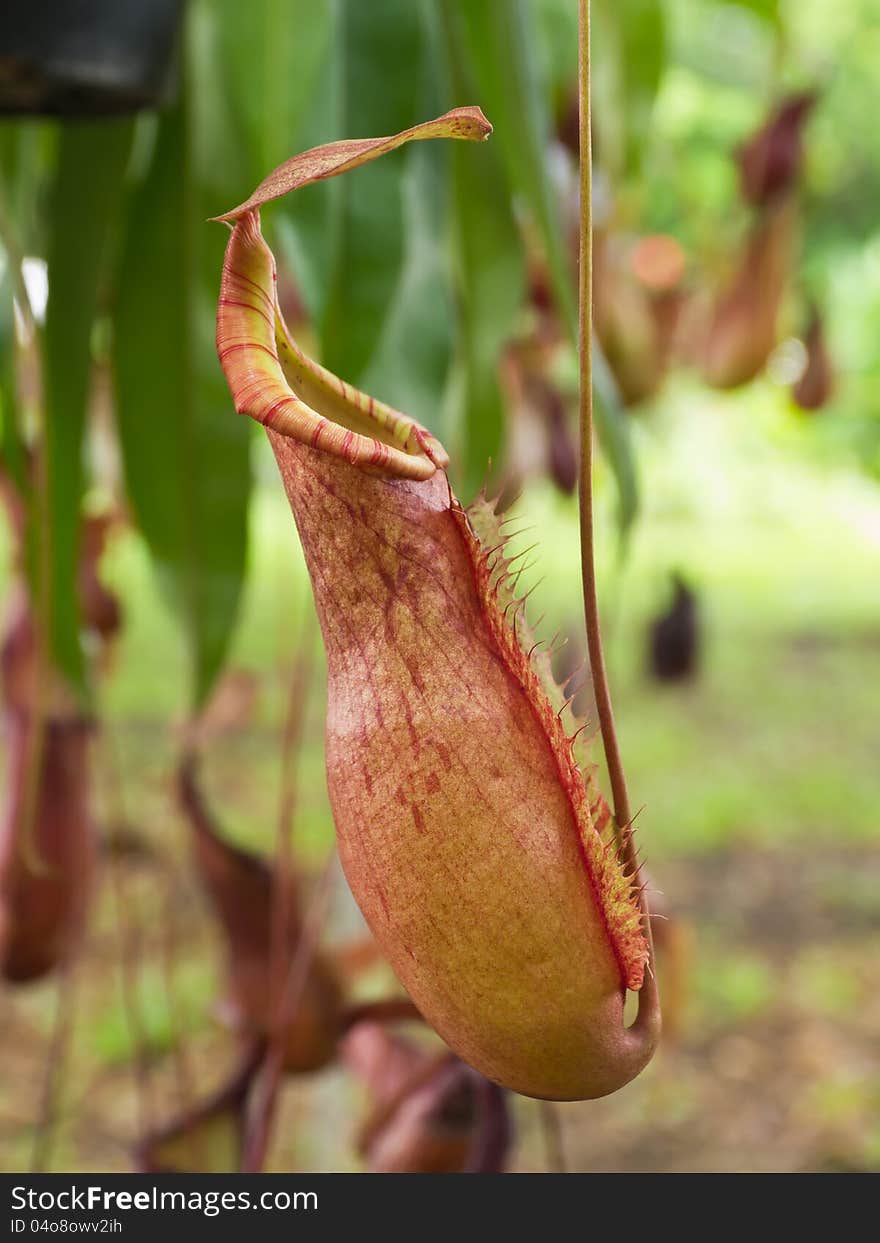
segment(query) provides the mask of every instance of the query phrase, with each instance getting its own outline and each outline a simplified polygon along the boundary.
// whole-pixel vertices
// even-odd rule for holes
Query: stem
[[[583,591],[587,643],[598,719],[609,776],[621,858],[631,876],[642,914],[642,924],[650,955],[640,996],[639,1017],[636,1022],[656,1023],[658,1001],[650,918],[632,832],[632,813],[616,730],[601,635],[596,578],[593,489],[593,383],[592,330],[593,276],[592,165],[590,75],[590,0],[579,0],[579,67],[580,219],[579,242],[579,361],[581,453],[580,470],[580,524]]]
[[[163,877],[164,885],[161,931],[161,962],[164,994],[167,1010],[177,1099],[182,1105],[182,1113],[187,1116],[192,1112],[194,1098],[192,1068],[186,1047],[185,1032],[179,1020],[180,1010],[178,1003],[179,991],[175,985],[180,945],[178,913],[181,902],[181,890],[177,881],[176,868],[172,865]],[[205,1169],[205,1159],[203,1137],[195,1127],[190,1138],[191,1149],[190,1156],[194,1169]]]
[[[268,1045],[256,1088],[252,1114],[249,1120],[241,1168],[241,1173],[261,1173],[265,1163],[277,1110],[278,1097],[283,1075],[284,1048],[282,1042],[273,1038]],[[292,1018],[302,998],[317,950],[330,899],[335,859],[335,851],[328,859],[312,900],[305,925],[285,978],[278,1012],[280,1021],[286,1023]]]
[[[563,1174],[568,1172],[563,1129],[560,1115],[555,1102],[541,1100],[537,1104],[546,1157],[547,1173]]]
[[[306,599],[296,650],[296,657],[291,677],[286,714],[282,729],[280,765],[281,772],[278,827],[273,883],[273,899],[271,916],[270,971],[272,1005],[270,1017],[271,1040],[284,1043],[287,1016],[282,1013],[282,1002],[296,884],[291,841],[297,801],[297,771],[311,679],[314,613]]]
[[[141,976],[144,954],[141,905],[135,901],[124,858],[114,851],[109,861],[110,884],[115,918],[115,947],[118,953],[119,978],[122,1009],[133,1050],[132,1073],[135,1102],[136,1144],[139,1148],[153,1128],[153,1101],[148,1038],[140,993]],[[129,823],[126,813],[120,763],[114,736],[106,728],[101,736],[106,815],[111,824],[124,827]]]
[[[55,1012],[46,1062],[39,1119],[35,1135],[30,1168],[30,1173],[45,1173],[49,1171],[60,1109],[60,1096],[68,1066],[68,1061],[74,1017],[76,951],[66,953],[61,963],[55,1001]]]
[[[45,452],[38,447],[33,453],[33,467],[36,484],[33,514],[23,500],[24,516],[22,531],[17,534],[22,546],[17,550],[25,565],[29,523],[35,520],[37,553],[33,584],[28,584],[26,572],[23,576],[28,593],[34,596],[33,622],[36,651],[33,699],[31,704],[22,807],[21,830],[18,849],[26,866],[39,873],[46,871],[34,844],[34,832],[43,760],[48,688],[48,648],[51,620],[51,609],[49,491],[48,466]],[[35,403],[40,431],[45,430],[45,369],[41,333],[30,300],[24,275],[24,249],[18,237],[2,179],[0,179],[0,239],[10,271],[13,293],[34,353],[40,383]],[[10,348],[16,352],[16,333],[13,325]],[[13,376],[17,366],[13,361]]]
[[[358,1134],[357,1146],[362,1154],[366,1153],[374,1140],[388,1124],[402,1104],[414,1093],[427,1084],[437,1075],[454,1063],[454,1055],[444,1048],[441,1052],[428,1055],[413,1068],[391,1095],[384,1099],[379,1099]]]
[[[297,771],[311,681],[314,615],[310,600],[305,602],[281,735],[281,786],[270,917],[268,1037],[258,1065],[256,1088],[243,1147],[242,1172],[261,1173],[270,1142],[284,1066],[286,1036],[304,992],[315,956],[330,884],[330,863],[292,957],[290,953],[298,886],[291,847],[297,800]],[[204,736],[204,721],[195,720],[178,769],[182,805],[197,831],[212,831],[194,781],[198,735]]]
[[[10,271],[14,295],[18,303],[20,313],[28,333],[36,334],[37,328],[36,316],[33,311],[24,277],[24,254],[15,230],[4,184],[0,179],[0,244],[6,252],[6,261]]]
[[[471,1080],[476,1101],[476,1124],[474,1137],[463,1172],[479,1174],[504,1172],[505,1159],[511,1144],[511,1126],[508,1112],[506,1091],[497,1084],[472,1071]]]
[[[592,336],[593,262],[591,108],[590,93],[590,0],[579,0],[580,18],[579,79],[580,115],[579,333],[580,423],[581,436],[580,505],[581,555],[586,633],[598,716],[610,779],[615,818],[620,831],[628,834],[631,818],[629,799],[617,738],[603,650],[598,607],[595,556],[593,483],[593,395]]]
[[[317,932],[311,930],[317,916],[302,931],[293,958],[289,959],[291,924],[296,878],[294,872],[291,841],[297,801],[297,768],[310,686],[314,614],[307,599],[304,607],[281,739],[281,787],[277,843],[273,879],[273,903],[271,915],[269,1037],[256,1093],[256,1101],[245,1140],[243,1172],[262,1173],[270,1141],[282,1079],[287,1032],[303,993],[317,948]]]
[[[344,1012],[341,1023],[342,1030],[347,1032],[360,1023],[367,1022],[386,1024],[402,1022],[414,1022],[423,1023],[424,1019],[417,1007],[407,997],[392,997],[383,999],[358,1003],[349,1006]]]

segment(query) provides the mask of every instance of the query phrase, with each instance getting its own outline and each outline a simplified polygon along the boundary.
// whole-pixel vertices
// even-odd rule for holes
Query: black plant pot
[[[30,115],[89,116],[126,113],[160,104],[170,90],[176,42],[185,0],[6,0],[0,28],[0,113]]]

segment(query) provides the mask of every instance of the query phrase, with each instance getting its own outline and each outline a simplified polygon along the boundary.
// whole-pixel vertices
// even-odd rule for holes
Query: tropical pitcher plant
[[[414,419],[355,389],[308,357],[287,331],[277,297],[275,260],[260,230],[260,206],[305,185],[346,172],[412,141],[442,137],[479,142],[492,130],[481,110],[467,106],[391,137],[335,142],[296,156],[270,174],[244,203],[218,218],[230,225],[217,317],[217,351],[237,410],[259,421],[267,430],[305,552],[327,656],[327,782],[345,876],[373,934],[419,1011],[456,1054],[492,1081],[528,1096],[567,1101],[612,1093],[640,1072],[657,1046],[659,1015],[647,910],[627,820],[615,791],[616,821],[598,785],[585,722],[574,721],[563,690],[553,681],[549,657],[529,631],[499,516],[484,495],[465,508],[450,488],[444,447]],[[591,644],[594,688],[603,726],[604,672]],[[638,1017],[627,1027],[623,1009],[628,989],[640,993]],[[589,375],[589,322],[582,340],[582,366]],[[589,292],[588,239],[581,274]],[[589,423],[582,453],[589,468]]]

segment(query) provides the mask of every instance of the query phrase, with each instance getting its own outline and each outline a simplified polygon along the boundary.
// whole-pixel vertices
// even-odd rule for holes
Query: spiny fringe
[[[638,892],[619,859],[611,811],[598,786],[597,769],[589,754],[596,731],[571,711],[571,698],[555,680],[551,664],[552,652],[534,636],[525,618],[525,604],[529,594],[517,595],[521,568],[515,571],[511,568],[522,553],[508,559],[503,553],[511,536],[502,533],[503,523],[483,491],[466,511],[456,504],[451,508],[462,532],[472,566],[487,625],[510,671],[521,685],[546,734],[564,788],[569,798],[588,876],[626,987],[635,991],[642,987],[649,950],[643,934]],[[566,718],[573,731],[566,730]]]

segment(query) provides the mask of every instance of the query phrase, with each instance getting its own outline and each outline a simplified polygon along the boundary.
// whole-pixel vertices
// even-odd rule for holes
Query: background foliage
[[[572,335],[575,283],[566,238],[568,165],[555,136],[570,107],[576,60],[576,6],[568,0],[190,0],[180,58],[180,88],[162,111],[116,121],[0,120],[0,455],[27,502],[30,571],[57,667],[97,706],[112,732],[129,820],[182,865],[165,779],[177,743],[167,728],[207,702],[225,668],[245,669],[261,686],[257,708],[209,757],[208,776],[238,841],[269,849],[278,790],[277,739],[286,671],[309,603],[296,537],[259,430],[234,416],[214,351],[213,323],[225,230],[206,221],[239,200],[288,154],[331,138],[393,132],[459,103],[480,103],[496,128],[486,146],[420,144],[265,210],[267,232],[284,261],[286,308],[303,338],[334,371],[425,421],[452,451],[454,484],[467,497],[482,485],[490,459],[499,484],[512,457],[513,412],[498,369],[506,343],[534,327],[529,295],[539,268],[563,339]],[[781,314],[780,346],[753,385],[729,394],[709,393],[691,364],[677,364],[660,393],[630,411],[600,363],[597,384],[603,452],[599,482],[603,591],[625,758],[637,801],[644,799],[649,860],[697,941],[686,1041],[618,1105],[566,1118],[578,1162],[622,1168],[868,1168],[880,1158],[869,1044],[878,1017],[868,981],[877,961],[868,936],[878,920],[876,718],[880,525],[880,157],[874,123],[880,43],[880,0],[594,0],[596,200],[622,235],[672,234],[701,281],[724,271],[749,225],[732,156],[783,92],[817,86],[821,96],[806,137],[798,265]],[[129,518],[101,570],[125,602],[126,623],[110,676],[95,678],[75,590],[82,513],[116,501]],[[699,587],[705,628],[703,672],[692,687],[658,690],[644,678],[644,630],[677,566]],[[518,509],[535,528],[547,630],[577,631],[575,503],[532,476]],[[109,1127],[135,1043],[116,982],[85,973],[91,1016],[74,1054],[100,1087],[98,1111]],[[811,418],[793,409],[786,363],[811,298],[821,303],[838,380],[831,404]],[[318,858],[333,835],[323,787],[320,694],[314,695],[300,761],[299,841],[306,859]],[[218,1038],[206,1017],[218,974],[203,924],[191,924],[179,971],[183,1031],[212,1050]],[[161,976],[161,946],[145,947],[140,1000],[150,1054],[159,1063],[181,1037]],[[49,992],[10,1004],[10,1058],[22,1061],[21,1085],[37,1082],[29,1051],[49,1029]],[[15,268],[22,256],[39,328],[41,374],[35,377],[14,322]],[[13,1169],[26,1157],[28,1107],[9,1083],[0,1104]],[[334,1162],[332,1127],[313,1126],[314,1149],[285,1131],[277,1162]],[[66,1161],[99,1165],[112,1152],[75,1120],[64,1137]],[[157,882],[139,872],[134,907],[148,926],[157,907]],[[341,1111],[345,1096],[331,1085],[289,1109]],[[563,343],[553,377],[570,406],[575,356]],[[541,1165],[536,1129],[523,1114],[525,1167]],[[113,909],[102,906],[94,937],[111,958]],[[3,530],[0,562],[11,591],[14,540]],[[39,446],[46,473],[29,477],[25,459]]]
[[[550,137],[570,100],[576,62],[576,6],[564,0],[489,0],[484,4],[390,0],[369,7],[338,0],[315,5],[263,0],[248,6],[199,0],[189,6],[178,98],[164,113],[126,122],[3,122],[1,135],[8,214],[28,257],[46,259],[50,273],[44,349],[51,631],[55,661],[77,682],[84,678],[72,588],[76,548],[75,512],[92,481],[86,411],[91,363],[111,369],[116,387],[115,418],[128,498],[191,649],[194,703],[203,701],[223,661],[244,581],[248,429],[225,416],[225,391],[214,361],[211,328],[223,234],[205,224],[291,151],[343,134],[392,132],[466,97],[482,105],[497,127],[490,150],[413,149],[326,186],[314,187],[273,210],[270,226],[290,264],[326,365],[427,421],[454,449],[454,472],[465,492],[482,482],[488,460],[503,460],[504,422],[497,370],[501,347],[522,325],[527,252],[546,263],[553,296],[569,334],[574,326],[574,280],[564,243],[563,212]],[[823,102],[811,132],[804,198],[808,245],[801,272],[802,291],[828,304],[834,351],[846,380],[836,412],[813,429],[816,451],[850,453],[869,470],[877,469],[877,415],[871,401],[878,307],[863,265],[874,263],[878,163],[865,98],[871,87],[876,36],[874,0],[810,5],[808,13],[765,2],[599,0],[596,6],[596,131],[600,184],[613,189],[618,227],[674,234],[701,265],[722,263],[744,223],[731,155],[779,90],[819,85]],[[624,526],[636,512],[632,431],[599,364],[600,420]],[[11,384],[4,385],[3,440],[19,436]],[[10,321],[11,277],[4,273],[5,323]],[[11,378],[8,333],[3,372]]]

